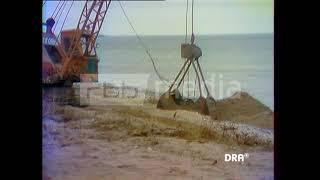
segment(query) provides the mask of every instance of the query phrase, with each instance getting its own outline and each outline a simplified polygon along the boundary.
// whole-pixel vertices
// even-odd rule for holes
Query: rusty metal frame
[[[67,52],[67,58],[65,58],[63,67],[62,72],[62,76],[67,71],[71,59],[76,56],[91,56],[95,55],[95,43],[99,33],[105,17],[111,2],[111,0],[87,0],[85,4],[80,17],[78,23],[76,30],[72,38],[71,44]],[[86,42],[81,42],[82,35],[86,35],[88,39],[87,38]]]
[[[82,55],[89,56],[89,55],[93,55],[96,40],[99,33],[109,6],[111,2],[111,0],[99,0],[89,1],[87,0],[80,17],[78,23],[75,35],[73,37],[73,47],[70,48],[68,53],[68,57],[69,57],[73,56],[75,52],[79,52],[81,56]],[[81,43],[81,36],[85,34],[88,34],[88,37],[87,44]],[[84,53],[82,47],[85,46],[85,48]]]

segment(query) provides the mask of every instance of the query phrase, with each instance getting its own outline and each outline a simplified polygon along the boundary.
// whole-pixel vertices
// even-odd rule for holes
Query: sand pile
[[[178,91],[170,96],[166,93],[161,96],[158,101],[157,108],[171,110],[175,110],[179,109],[198,112],[202,114],[210,115],[214,120],[225,120],[244,123],[251,124],[259,127],[268,128],[273,128],[273,113],[271,109],[263,104],[259,101],[245,92],[236,92],[230,97],[220,100],[215,103],[209,100],[203,102],[207,104],[209,110],[208,114],[202,112],[202,111],[201,104],[199,100],[183,100]]]
[[[263,104],[262,103],[245,92],[237,92],[230,97],[217,101],[216,106],[210,106],[211,113],[210,114],[212,118],[220,120],[229,120],[233,121],[246,123],[255,125],[259,127],[269,128],[273,128],[273,113],[271,109]]]

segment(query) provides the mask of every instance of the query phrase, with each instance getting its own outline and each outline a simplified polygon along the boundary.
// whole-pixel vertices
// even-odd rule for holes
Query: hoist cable
[[[73,5],[74,1],[75,0],[72,0],[72,2],[69,8],[65,17],[62,25],[60,29],[59,34],[57,39],[59,39],[59,38],[61,35],[62,30],[65,24],[66,20]]]
[[[194,28],[193,21],[194,17],[193,14],[194,0],[192,0],[192,26],[191,24],[192,28],[192,36],[194,33],[194,31],[193,26]]]
[[[55,14],[54,13],[53,19],[56,19],[57,15],[59,14],[61,9],[64,5],[66,2],[67,1],[63,1],[58,10]],[[60,2],[60,1],[59,0],[59,2]]]
[[[62,25],[59,33],[61,33],[62,30],[65,24],[67,18],[72,7],[74,3],[74,0],[72,0],[72,2],[69,8],[65,17]]]
[[[52,14],[51,17],[53,17],[58,7],[61,2],[60,0],[58,3],[58,4]]]
[[[187,43],[187,36],[188,32],[187,34],[188,30],[187,32],[188,28],[188,4],[189,4],[188,0],[187,1],[186,12],[186,16],[185,21],[186,19],[185,28],[185,43]]]
[[[130,20],[125,11],[120,1],[118,0],[118,2],[126,19],[131,27],[140,43],[145,50],[146,53],[149,57],[152,63],[154,71],[155,71],[158,77],[161,81],[165,81],[166,83],[169,82],[169,81],[161,76],[156,67],[155,64],[154,60],[151,55],[147,47],[142,40],[138,34]]]
[[[53,33],[55,31],[56,27],[57,27],[61,17],[66,6],[67,2],[68,1],[64,1],[63,7],[59,14],[59,15],[54,27],[53,28]]]

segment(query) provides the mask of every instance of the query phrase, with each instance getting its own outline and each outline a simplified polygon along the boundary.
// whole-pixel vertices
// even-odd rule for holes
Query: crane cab
[[[58,81],[58,70],[62,65],[62,61],[64,54],[64,53],[60,47],[59,49],[59,43],[57,38],[54,34],[49,31],[47,31],[43,33],[42,38],[43,42],[42,43],[42,76],[44,83],[49,83],[47,84],[55,83],[55,81]]]
[[[79,67],[78,74],[80,81],[85,82],[97,82],[98,80],[98,64],[99,60],[96,54],[95,47],[93,47],[93,53],[88,53],[89,45],[88,46],[90,39],[91,39],[90,34],[85,31],[81,34],[80,35],[80,41],[78,42],[72,42],[74,38],[78,34],[75,34],[80,32],[75,29],[71,29],[73,30],[65,30],[61,32],[61,40],[60,38],[61,46],[65,52],[73,54],[68,54],[66,55],[72,56],[71,63],[74,67],[75,66]],[[73,49],[76,51],[70,51],[71,45],[73,46],[77,46],[78,47]]]

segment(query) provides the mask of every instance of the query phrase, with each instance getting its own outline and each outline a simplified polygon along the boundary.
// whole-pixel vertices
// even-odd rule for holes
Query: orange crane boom
[[[70,57],[74,54],[75,50],[77,52],[81,52],[82,55],[91,55],[95,54],[95,44],[96,40],[101,28],[104,19],[111,2],[111,0],[99,0],[89,1],[87,0],[83,9],[77,25],[76,33],[74,34],[72,42],[74,43],[74,46],[68,50],[68,56]],[[82,35],[86,35],[89,37],[86,42],[79,42],[81,41],[81,37]],[[83,44],[85,46],[85,50],[86,51],[82,52],[82,48]]]
[[[84,64],[88,64],[87,60],[89,56],[93,57],[96,56],[95,44],[106,14],[112,0],[99,0],[89,1],[87,0],[85,4],[78,22],[77,29],[73,32],[72,37],[71,43],[67,49],[67,56],[64,60],[64,64],[62,70],[62,76],[69,76],[70,74],[77,73],[75,74],[83,73],[82,68],[84,67],[83,63],[79,62],[70,64],[71,59],[78,59],[75,61],[84,61]]]

